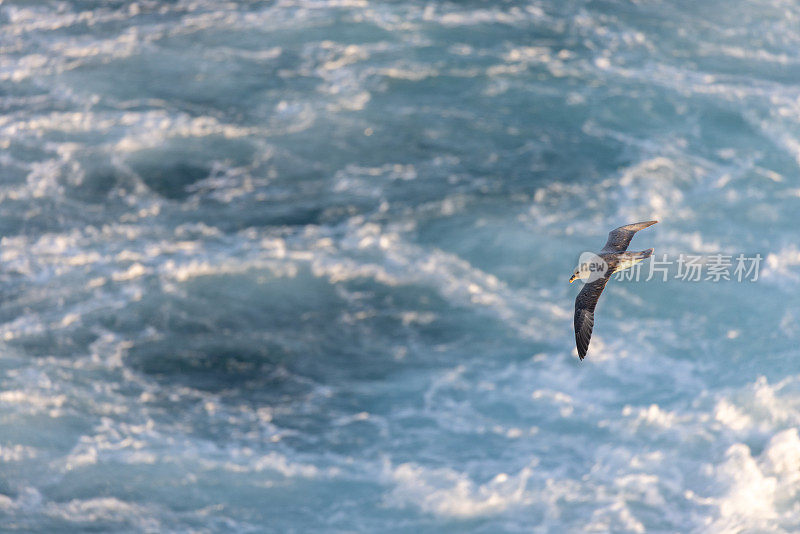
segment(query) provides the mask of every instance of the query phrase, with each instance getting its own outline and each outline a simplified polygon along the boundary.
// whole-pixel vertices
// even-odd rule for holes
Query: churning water
[[[435,2],[374,0],[171,1],[5,0],[0,12],[0,525],[11,531],[384,532],[784,532],[800,530],[800,306],[800,58],[800,6],[788,1],[533,0]],[[567,283],[580,251],[601,249],[610,228],[648,218],[662,221],[637,235],[630,249],[671,255],[763,255],[758,281],[612,281],[601,300],[588,358],[580,364],[573,348],[572,305],[579,287]]]

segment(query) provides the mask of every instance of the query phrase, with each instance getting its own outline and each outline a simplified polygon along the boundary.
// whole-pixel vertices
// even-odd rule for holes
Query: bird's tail
[[[651,248],[644,251],[626,252],[618,253],[619,260],[614,271],[615,273],[629,268],[653,255],[655,249]]]

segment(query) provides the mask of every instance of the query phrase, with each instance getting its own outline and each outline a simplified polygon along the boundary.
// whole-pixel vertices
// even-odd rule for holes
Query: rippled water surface
[[[800,113],[799,6],[787,1],[591,1],[143,0],[5,0],[0,7],[0,518],[7,531],[326,532],[796,532],[800,527],[800,309],[795,296],[800,289]],[[599,249],[614,226],[652,218],[661,222],[637,235],[631,248],[669,254],[763,255],[758,282],[613,281],[600,302],[589,357],[580,363],[573,348],[572,309],[577,287],[567,283],[580,251]]]

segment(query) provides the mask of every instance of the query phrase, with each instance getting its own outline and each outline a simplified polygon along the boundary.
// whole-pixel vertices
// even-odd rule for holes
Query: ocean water
[[[785,1],[635,1],[141,0],[4,0],[0,8],[0,519],[3,532],[412,532],[416,533],[587,532],[795,532],[800,530],[800,307],[800,181],[800,5]],[[601,299],[588,358],[578,361],[571,320],[578,284],[567,284],[580,252],[601,248],[611,227],[651,218],[661,222],[637,235],[630,248],[670,255],[762,255],[758,281],[612,281]]]

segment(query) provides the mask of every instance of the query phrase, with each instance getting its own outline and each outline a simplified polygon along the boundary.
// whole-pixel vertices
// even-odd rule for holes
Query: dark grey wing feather
[[[657,223],[657,221],[646,221],[622,226],[610,232],[608,238],[607,242],[601,252],[622,252],[626,251],[632,239],[636,232]]]
[[[594,321],[594,311],[599,298],[609,279],[608,277],[604,277],[592,282],[586,283],[576,298],[575,303],[574,328],[577,348],[580,359],[583,360],[587,352],[592,333]]]

